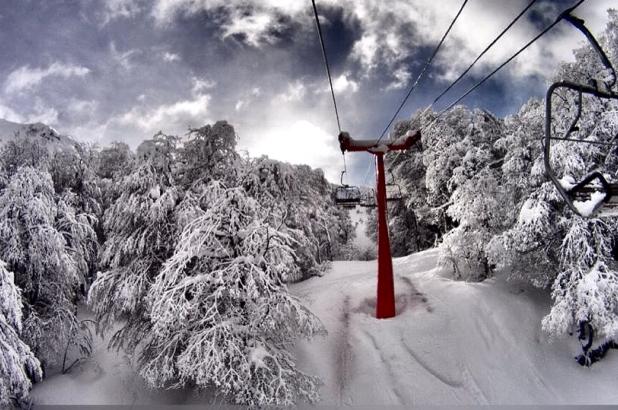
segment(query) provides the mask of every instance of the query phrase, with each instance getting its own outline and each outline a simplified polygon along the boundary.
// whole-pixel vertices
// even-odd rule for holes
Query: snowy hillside
[[[60,134],[53,128],[41,123],[23,124],[11,122],[0,118],[0,146],[11,140],[18,138],[33,137],[38,137],[43,145],[47,146],[50,150],[55,151],[75,147],[76,141],[69,137]]]
[[[432,250],[394,260],[398,313],[396,319],[378,320],[373,317],[376,262],[335,262],[332,269],[322,277],[317,277],[292,286],[292,291],[318,315],[328,329],[328,336],[299,344],[296,350],[299,366],[305,371],[319,376],[324,383],[320,391],[323,405],[470,404],[531,404],[618,403],[618,393],[614,385],[618,354],[609,354],[606,360],[590,368],[582,368],[571,358],[579,347],[572,340],[548,342],[540,329],[540,321],[549,308],[547,295],[535,289],[494,279],[478,284],[451,281],[443,278],[436,264],[438,251]],[[211,400],[203,394],[201,398],[188,391],[153,391],[146,388],[140,377],[132,372],[127,356],[107,351],[103,340],[98,340],[93,357],[67,375],[56,375],[35,386],[32,395],[36,404],[88,404],[207,403]]]

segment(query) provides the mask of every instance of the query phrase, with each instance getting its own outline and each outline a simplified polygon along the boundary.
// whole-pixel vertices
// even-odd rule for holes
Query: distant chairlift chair
[[[386,188],[387,202],[400,202],[407,199],[407,195],[403,192],[399,184],[395,183],[395,178],[392,171],[388,170],[392,180],[388,183],[386,183]]]
[[[585,35],[599,56],[611,79],[607,81],[593,80],[589,86],[566,81],[557,82],[551,85],[547,92],[546,99],[546,108],[544,148],[544,164],[546,173],[569,208],[577,214],[584,217],[595,216],[613,216],[618,215],[618,183],[609,182],[605,176],[597,170],[591,173],[571,186],[564,186],[562,181],[558,178],[552,166],[551,161],[552,154],[551,145],[552,140],[567,141],[592,144],[608,145],[610,149],[615,147],[614,143],[618,136],[617,134],[610,143],[606,143],[572,138],[573,133],[577,132],[582,108],[582,94],[590,95],[605,99],[618,99],[618,94],[612,91],[612,87],[616,84],[616,73],[608,58],[594,37],[584,25],[584,21],[567,13],[563,18],[569,22]],[[552,137],[552,96],[559,88],[577,92],[578,96],[576,117],[563,137]]]
[[[399,184],[396,183],[393,175],[391,171],[389,171],[391,177],[391,181],[385,184],[386,190],[386,201],[391,203],[394,202],[400,202],[404,200],[408,197],[401,188]],[[362,193],[360,202],[358,206],[369,208],[377,208],[376,195],[374,188],[367,191]]]
[[[355,186],[351,186],[343,183],[343,175],[345,174],[345,170],[341,174],[341,185],[337,187],[334,192],[334,200],[336,204],[345,208],[353,208],[360,204],[361,200],[361,192],[359,188]]]
[[[375,191],[374,189],[369,189],[369,190],[363,193],[360,201],[359,206],[367,208],[376,208],[377,206],[376,196]]]

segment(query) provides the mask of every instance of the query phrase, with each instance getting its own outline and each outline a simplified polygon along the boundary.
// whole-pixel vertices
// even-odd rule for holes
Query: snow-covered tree
[[[617,221],[588,220],[578,217],[574,217],[561,245],[560,264],[560,272],[552,285],[554,303],[550,312],[543,320],[543,327],[550,335],[562,335],[578,327],[580,323],[585,322],[592,326],[597,335],[612,338],[618,334],[618,266],[612,255],[613,234],[618,226]]]
[[[287,233],[295,240],[293,245],[298,264],[300,268],[298,277],[289,276],[289,280],[299,280],[318,274],[325,266],[327,262],[345,253],[345,246],[353,239],[354,231],[348,212],[335,206],[331,198],[332,188],[320,170],[314,170],[307,166],[295,166],[270,159],[266,156],[248,161],[240,177],[240,184],[250,196],[256,199],[265,207],[271,210],[272,215],[283,218],[283,223]]]
[[[517,187],[512,196],[516,204],[517,217],[513,225],[503,233],[496,236],[490,245],[492,258],[498,266],[538,286],[552,288],[553,307],[543,321],[543,328],[554,338],[589,326],[594,334],[611,339],[616,336],[618,314],[615,301],[617,272],[612,250],[615,245],[615,218],[599,219],[582,219],[567,208],[551,183],[545,181],[540,144],[531,142],[529,149],[514,147],[516,152],[502,168],[511,175],[512,186]],[[563,141],[552,141],[551,162],[558,177],[565,181],[579,180],[592,171],[598,169],[616,179],[618,168],[615,152],[603,146]],[[618,130],[615,114],[618,103],[584,96],[582,115],[571,138],[612,143]],[[565,79],[582,84],[588,84],[593,80],[602,77],[600,60],[589,45],[575,51],[575,62],[561,65],[555,80]],[[570,128],[577,109],[577,95],[558,91],[553,101],[552,133],[561,137]],[[527,120],[519,127],[526,130],[523,135],[539,136],[539,124],[544,120],[541,107],[535,108],[536,102],[531,102],[518,116]],[[610,11],[610,23],[600,42],[615,66],[618,62],[615,42],[607,41],[616,38],[618,26],[618,14]]]
[[[119,142],[114,142],[109,146],[105,147],[97,151],[97,154],[93,161],[95,173],[97,177],[102,199],[101,203],[104,210],[112,206],[120,194],[119,190],[119,186],[124,177],[133,171],[135,165],[135,156],[127,144]]]
[[[22,167],[17,170],[0,194],[0,258],[6,262],[9,270],[15,273],[15,283],[22,289],[24,305],[23,339],[27,342],[44,367],[59,363],[61,355],[69,345],[88,346],[87,334],[82,333],[80,324],[76,317],[77,290],[84,285],[83,272],[78,271],[78,265],[58,223],[61,212],[56,202],[52,179],[49,173],[28,167]]]
[[[476,274],[465,278],[482,279],[494,271],[502,271],[540,287],[553,289],[554,306],[543,322],[544,329],[555,337],[588,326],[594,334],[609,338],[616,337],[616,266],[613,258],[616,254],[615,218],[585,220],[572,213],[546,177],[543,161],[544,102],[532,99],[515,114],[501,121],[477,121],[484,115],[457,107],[434,122],[434,114],[430,111],[418,114],[402,128],[412,128],[415,121],[425,126],[422,144],[423,167],[418,166],[418,154],[399,155],[391,164],[408,189],[421,199],[413,205],[422,221],[425,203],[435,219],[444,223],[443,255],[459,268],[462,261]],[[551,163],[558,177],[565,181],[579,181],[591,171],[601,170],[612,180],[618,179],[618,152],[603,145],[576,143],[569,141],[552,141]],[[618,103],[584,95],[581,116],[570,138],[613,144],[618,133]],[[555,78],[586,85],[604,80],[608,76],[596,52],[589,45],[575,51],[575,62],[560,65]],[[570,129],[577,112],[577,93],[560,91],[553,95],[552,134],[561,137]],[[618,66],[618,12],[610,11],[607,29],[599,40],[614,66]],[[424,186],[418,183],[419,175],[424,175]],[[446,218],[438,211],[445,211]]]
[[[435,217],[435,212],[427,202],[426,173],[426,167],[423,162],[424,148],[422,139],[408,150],[389,153],[386,157],[386,166],[392,176],[393,182],[400,186],[401,191],[406,197],[404,201],[389,203],[388,211],[392,256],[402,256],[432,247],[436,243],[436,239],[443,233],[442,223]],[[421,128],[421,122],[426,120],[428,113],[424,112],[416,112],[410,121],[402,121],[396,124],[394,130],[394,139],[404,135],[407,131]],[[371,238],[376,239],[376,214],[374,209],[369,209],[370,222],[367,226],[368,233]]]
[[[504,201],[503,187],[501,187],[499,171],[503,158],[493,145],[502,136],[503,124],[487,112],[477,111],[471,113],[471,123],[467,125],[467,131],[457,144],[465,154],[452,172],[448,185],[453,189],[447,213],[458,225],[444,236],[442,247],[442,262],[452,266],[457,277],[469,280],[483,280],[491,275],[489,262],[484,248],[494,234],[501,232],[503,228],[505,207],[501,206]]]
[[[218,180],[233,184],[240,165],[240,157],[235,150],[236,142],[236,135],[233,127],[225,121],[219,121],[214,124],[195,129],[190,129],[179,150],[178,159],[178,178],[181,185],[187,188],[199,180]]]
[[[173,255],[167,260],[148,295],[152,327],[139,346],[140,372],[153,387],[176,387],[190,385],[204,388],[212,386],[235,403],[253,405],[291,405],[300,400],[316,401],[318,380],[297,369],[289,349],[294,340],[323,332],[321,322],[287,292],[284,280],[297,268],[291,238],[270,222],[269,210],[262,207],[241,188],[227,189],[217,182],[213,182],[204,190],[206,209],[196,209],[192,211],[196,217],[185,225]]]
[[[35,357],[30,348],[21,338],[22,326],[22,302],[20,292],[14,282],[13,273],[7,270],[4,262],[0,261],[0,347],[0,403],[0,407],[18,406],[26,403],[33,381],[41,380],[42,374],[40,363]]]
[[[57,224],[64,236],[80,275],[87,279],[87,285],[96,271],[99,247],[100,220],[103,212],[103,200],[98,178],[94,168],[97,155],[91,148],[77,144],[76,149],[55,152],[50,159],[49,170],[53,180],[57,198],[58,210]]]
[[[114,179],[116,176],[121,178],[127,174],[130,168],[134,155],[126,143],[118,142],[113,142],[108,146],[103,148],[98,151],[98,155],[96,161],[96,174],[100,177],[106,179]]]
[[[103,219],[103,227],[106,239],[101,252],[101,269],[90,289],[88,298],[97,318],[100,330],[107,330],[119,320],[123,320],[123,326],[112,338],[112,346],[131,348],[141,340],[148,331],[148,306],[145,299],[151,284],[174,249],[176,239],[174,210],[179,200],[180,193],[175,186],[172,173],[175,138],[158,134],[154,139],[145,141],[138,149],[139,158],[137,167],[121,181],[118,188],[121,193],[112,206],[106,210]]]
[[[39,168],[46,169],[51,157],[48,147],[44,146],[38,139],[31,136],[22,136],[18,139],[9,140],[2,148],[0,155],[0,163],[7,176],[10,176],[17,172],[19,168],[26,166],[34,168]]]

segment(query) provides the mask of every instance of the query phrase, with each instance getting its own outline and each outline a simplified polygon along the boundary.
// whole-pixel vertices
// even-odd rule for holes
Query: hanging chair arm
[[[583,33],[589,42],[595,50],[605,68],[610,70],[612,78],[606,85],[610,90],[616,83],[617,78],[615,70],[606,54],[592,33],[588,29],[585,25],[585,21],[581,19],[570,14],[570,10],[561,17],[570,23],[582,33]]]
[[[579,183],[574,187],[568,190],[564,188],[555,173],[551,164],[551,142],[553,138],[551,129],[552,113],[552,97],[555,91],[560,88],[566,88],[578,92],[580,99],[582,94],[587,94],[606,99],[618,99],[618,94],[609,92],[602,91],[595,87],[586,86],[566,81],[562,81],[554,83],[550,86],[546,95],[545,130],[544,145],[543,143],[545,173],[551,180],[561,196],[572,211],[581,216],[580,212],[573,203],[573,196],[579,192],[584,190],[584,187],[593,180],[598,179],[603,187],[607,189],[607,182],[603,176],[599,173],[594,173],[590,175],[583,181]],[[566,137],[574,131],[577,121],[574,121],[567,132]],[[612,195],[609,191],[603,202],[607,202]],[[581,100],[579,104],[577,119],[579,119],[581,106]]]

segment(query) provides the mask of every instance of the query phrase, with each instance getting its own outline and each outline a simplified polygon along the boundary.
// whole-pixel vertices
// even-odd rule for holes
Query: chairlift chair
[[[386,186],[387,202],[400,202],[406,199],[407,197],[402,190],[399,184],[395,183],[395,178],[391,170],[388,171],[391,177],[391,182],[386,183],[385,186]]]
[[[551,164],[552,151],[551,144],[553,140],[592,144],[607,145],[611,148],[618,135],[610,143],[585,140],[571,137],[579,129],[577,125],[581,116],[583,94],[594,96],[598,98],[618,100],[618,94],[612,91],[612,87],[616,84],[616,73],[608,58],[594,37],[584,25],[584,21],[569,14],[562,16],[585,35],[600,58],[603,65],[611,75],[611,79],[607,81],[593,80],[589,86],[566,81],[557,82],[551,85],[547,92],[546,99],[546,108],[544,150],[544,164],[546,173],[569,208],[577,214],[584,217],[595,216],[618,216],[618,184],[613,181],[608,181],[605,175],[598,170],[591,173],[571,186],[565,186],[557,176]],[[552,96],[560,89],[575,91],[577,95],[577,111],[574,119],[562,138],[552,137]]]
[[[345,208],[353,208],[361,202],[361,192],[359,188],[355,186],[351,186],[343,183],[343,175],[345,174],[345,170],[341,174],[341,185],[336,187],[333,197],[336,204]]]
[[[362,194],[361,200],[359,204],[359,206],[367,208],[376,208],[377,206],[376,196],[375,191],[374,189],[370,189]]]

